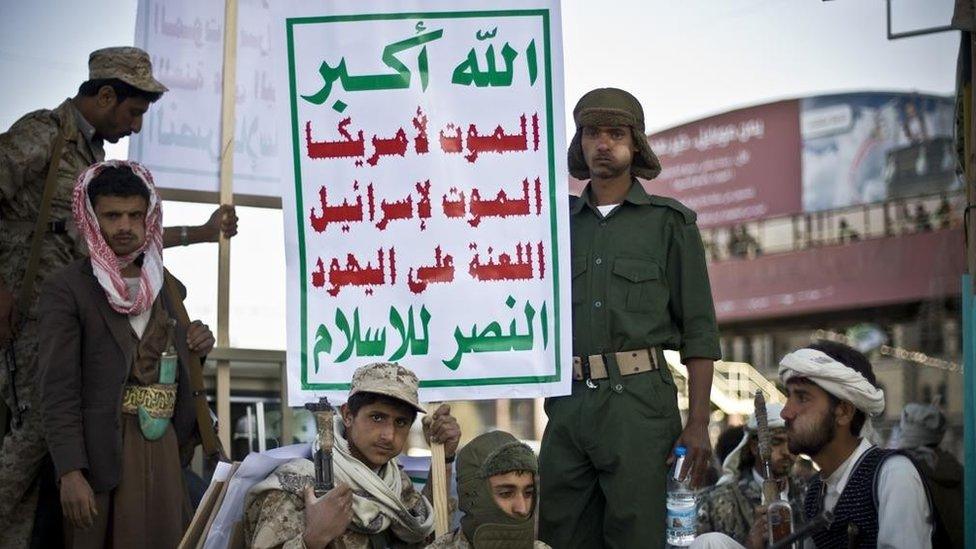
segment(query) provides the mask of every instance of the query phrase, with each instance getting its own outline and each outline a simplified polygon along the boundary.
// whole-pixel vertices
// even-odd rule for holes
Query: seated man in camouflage
[[[245,499],[245,540],[248,547],[363,549],[372,547],[417,548],[425,546],[435,524],[430,499],[415,490],[408,476],[398,465],[397,457],[404,448],[409,432],[418,412],[425,413],[418,400],[418,379],[410,370],[392,363],[375,363],[357,369],[353,376],[347,403],[341,406],[334,423],[333,473],[338,485],[323,497],[317,499],[313,492],[314,466],[312,461],[302,458],[281,465],[267,478],[253,487]],[[448,405],[442,405],[424,425],[429,440],[443,443],[447,458],[446,473],[449,478],[461,431]]]
[[[730,452],[723,463],[723,474],[716,485],[702,492],[699,510],[698,533],[717,532],[725,534],[744,546],[755,518],[755,509],[761,505],[764,469],[759,456],[756,418],[752,416],[748,421],[740,444]],[[780,483],[784,498],[791,503],[794,513],[794,525],[798,525],[802,519],[803,485],[790,474],[797,457],[789,451],[785,422],[780,415],[784,405],[777,403],[768,403],[767,408],[771,442],[771,467],[773,475]]]
[[[458,454],[457,478],[459,505],[463,515],[459,529],[439,537],[428,549],[480,549],[484,547],[502,547],[546,549],[548,545],[535,539],[535,525],[537,457],[531,449],[507,432],[494,431],[480,435],[467,444]]]

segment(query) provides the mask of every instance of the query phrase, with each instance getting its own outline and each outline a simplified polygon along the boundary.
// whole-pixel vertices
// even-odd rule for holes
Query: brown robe
[[[117,547],[172,548],[177,546],[192,515],[180,465],[180,455],[176,435],[171,422],[163,436],[155,441],[146,440],[140,429],[138,415],[122,413],[122,440],[123,438],[121,477],[118,485],[111,491],[95,493],[98,515],[92,528],[85,530],[76,530],[66,523],[68,547],[81,548]],[[169,319],[161,298],[157,298],[153,306],[150,319],[140,340],[133,330],[130,335],[138,343],[126,384],[149,385],[159,382],[160,357],[167,344],[167,323]],[[177,368],[177,383],[181,382]]]
[[[81,470],[96,495],[99,523],[95,528],[74,532],[77,543],[90,539],[90,546],[175,547],[190,516],[180,467],[188,463],[199,437],[187,367],[191,358],[186,343],[186,329],[178,326],[174,340],[180,359],[177,374],[178,384],[174,415],[164,436],[155,441],[147,441],[139,430],[137,417],[121,413],[124,385],[158,383],[159,356],[164,344],[168,317],[164,290],[158,297],[142,338],[136,337],[127,316],[112,310],[87,258],[75,262],[53,274],[43,285],[38,309],[41,331],[46,337],[40,348],[38,385],[45,438],[57,478],[73,470]]]

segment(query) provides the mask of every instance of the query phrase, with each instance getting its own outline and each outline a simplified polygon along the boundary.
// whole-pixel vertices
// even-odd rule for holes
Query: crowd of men
[[[332,427],[335,488],[317,497],[312,455],[283,464],[249,490],[241,505],[240,538],[247,547],[318,548],[663,547],[668,468],[679,445],[688,449],[680,475],[700,487],[713,460],[708,431],[713,361],[720,358],[717,326],[696,214],[673,199],[649,194],[638,179],[654,180],[662,166],[646,141],[642,105],[623,89],[603,88],[584,94],[573,111],[576,131],[568,150],[569,173],[589,183],[570,206],[573,340],[572,393],[546,400],[548,421],[539,456],[507,432],[484,432],[460,449],[461,429],[446,404],[428,414],[418,399],[418,376],[400,364],[376,363],[359,368]],[[90,79],[56,109],[31,112],[0,137],[0,345],[5,353],[1,392],[9,413],[0,458],[0,547],[175,547],[193,515],[181,473],[200,440],[214,439],[198,370],[215,341],[207,325],[191,321],[182,303],[187,290],[165,270],[162,248],[234,236],[238,224],[232,208],[220,207],[203,227],[162,228],[160,198],[148,169],[136,162],[104,161],[103,143],[140,131],[142,116],[167,89],[153,77],[148,54],[135,48],[110,48],[90,54]],[[809,547],[942,547],[961,520],[961,473],[937,447],[945,420],[930,408],[906,408],[901,433],[904,450],[881,449],[870,442],[871,419],[884,411],[884,396],[864,355],[838,343],[818,342],[784,356],[778,372],[789,397],[782,408],[770,405],[771,473],[798,526],[832,509],[833,522],[809,533]],[[702,492],[697,545],[764,547],[769,542],[760,484],[767,479],[757,457],[757,423],[752,419],[725,461],[718,485]],[[460,528],[434,540],[431,488],[419,492],[397,462],[417,415],[422,413],[426,440],[445,445],[445,475],[456,477]],[[663,350],[678,350],[688,370],[689,414],[682,425],[675,386]],[[819,471],[807,477],[793,474],[796,454],[809,455]]]

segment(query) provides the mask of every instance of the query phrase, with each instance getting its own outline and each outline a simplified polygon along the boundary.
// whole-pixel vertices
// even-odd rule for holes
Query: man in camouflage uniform
[[[755,417],[750,417],[740,444],[729,454],[723,464],[723,475],[717,485],[703,491],[700,496],[698,523],[698,533],[717,532],[725,534],[745,546],[754,521],[755,511],[762,503],[762,483],[765,473],[758,452],[758,429]],[[804,484],[790,475],[796,458],[789,450],[785,422],[780,415],[784,405],[770,402],[767,406],[771,439],[771,466],[773,475],[780,484],[785,499],[791,503],[795,528],[802,520],[802,504],[805,493]]]
[[[461,527],[438,538],[426,549],[481,549],[487,547],[510,547],[548,549],[548,545],[535,539],[535,523],[537,459],[532,449],[507,432],[495,431],[480,435],[471,441],[458,453],[457,478],[459,507],[464,514],[461,520]]]
[[[685,470],[696,487],[710,464],[711,448],[707,433],[714,359],[720,358],[717,329],[702,241],[696,225],[696,214],[675,200],[649,194],[638,179],[651,180],[662,170],[645,137],[643,109],[635,97],[621,89],[605,88],[585,93],[573,110],[577,130],[567,152],[570,175],[590,182],[570,207],[570,241],[572,281],[573,381],[570,396],[546,399],[548,422],[540,450],[540,539],[557,548],[660,547],[664,545],[666,477],[676,444],[686,446]],[[664,357],[664,349],[678,350],[688,371],[689,412],[686,424],[682,429],[676,388]]]
[[[90,165],[105,159],[103,141],[114,142],[141,129],[143,113],[168,89],[153,77],[149,54],[135,47],[103,48],[92,53],[89,60],[89,80],[81,84],[77,95],[52,110],[38,110],[23,117],[0,136],[0,394],[7,414],[0,413],[0,432],[5,432],[0,453],[0,547],[26,547],[33,525],[38,491],[37,474],[47,454],[41,431],[35,386],[38,343],[36,308],[38,289],[46,276],[86,254],[71,222],[71,194],[77,176]],[[219,208],[205,225],[194,227],[174,227],[165,232],[164,241],[167,246],[217,240],[220,231],[229,237],[236,233],[237,218],[231,205]],[[47,174],[52,167],[56,170],[55,186],[31,295],[20,296]],[[60,149],[59,159],[53,159],[56,149]],[[4,428],[9,420],[9,433]]]
[[[372,547],[424,548],[434,527],[433,510],[429,496],[416,492],[408,475],[400,468],[397,457],[404,449],[410,429],[418,413],[425,413],[418,400],[418,378],[409,370],[393,363],[375,363],[357,369],[353,376],[348,400],[334,419],[333,469],[336,487],[318,499],[312,489],[315,468],[312,460],[301,458],[287,462],[249,490],[244,503],[244,534],[246,546],[251,548],[320,549],[327,546],[333,549],[368,549]],[[461,430],[445,404],[423,421],[428,440],[444,443],[446,475],[449,479]],[[425,489],[428,495],[431,487],[429,483]]]

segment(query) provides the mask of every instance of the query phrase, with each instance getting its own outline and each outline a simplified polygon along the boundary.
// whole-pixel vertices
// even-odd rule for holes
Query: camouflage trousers
[[[20,332],[14,344],[16,360],[15,384],[18,402],[29,407],[22,415],[22,423],[16,428],[11,420],[10,431],[5,434],[0,449],[0,549],[28,547],[30,541],[38,497],[38,472],[47,450],[41,424],[41,413],[35,386],[37,373],[38,327],[36,321],[29,321]],[[6,360],[7,356],[5,349],[0,359],[0,393],[13,418],[16,414]]]

